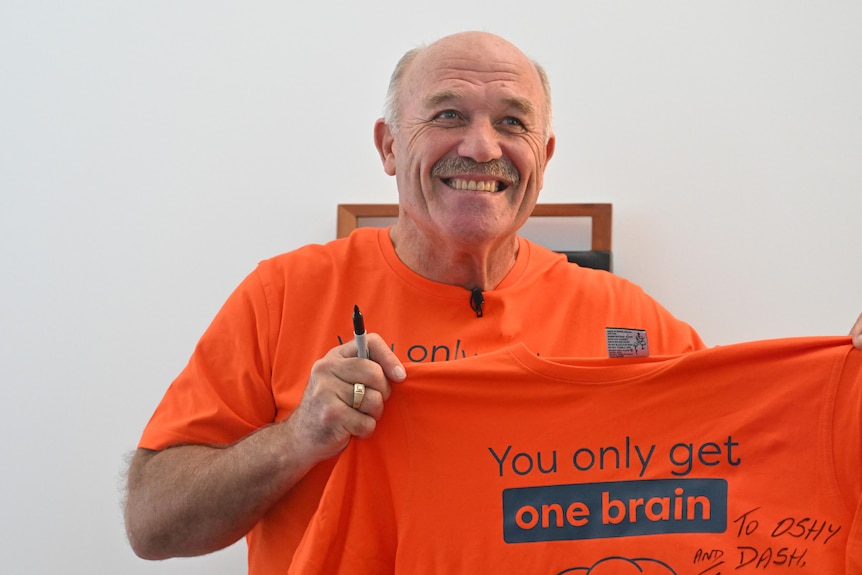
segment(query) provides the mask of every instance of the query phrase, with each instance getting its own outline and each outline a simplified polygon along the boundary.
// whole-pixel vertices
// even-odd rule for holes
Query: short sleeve
[[[138,447],[156,450],[182,444],[222,445],[232,443],[274,420],[276,409],[271,388],[271,365],[269,348],[271,340],[271,317],[258,269],[248,275],[229,297],[199,341],[186,367],[169,387],[144,431]]]

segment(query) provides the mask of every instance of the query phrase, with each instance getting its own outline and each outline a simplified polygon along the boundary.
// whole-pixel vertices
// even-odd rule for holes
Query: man
[[[537,201],[545,168],[554,151],[549,88],[543,71],[510,43],[492,34],[474,32],[452,35],[405,56],[392,75],[385,118],[375,124],[374,139],[386,172],[397,177],[400,211],[397,223],[389,230],[359,229],[348,238],[322,246],[309,246],[261,263],[233,293],[203,336],[187,366],[171,386],[146,429],[130,467],[126,520],[132,548],[144,558],[197,555],[220,549],[247,535],[251,575],[285,572],[337,456],[352,438],[372,435],[393,383],[406,379],[405,362],[451,360],[492,351],[518,341],[544,356],[606,356],[605,328],[612,326],[646,331],[652,354],[679,354],[705,347],[696,333],[631,283],[610,274],[580,268],[516,235]],[[357,303],[368,321],[370,360],[358,358],[348,318]],[[862,316],[853,331],[862,334]]]

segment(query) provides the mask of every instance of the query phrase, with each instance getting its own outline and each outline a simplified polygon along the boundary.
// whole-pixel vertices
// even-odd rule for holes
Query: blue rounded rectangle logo
[[[722,533],[727,528],[727,481],[723,479],[667,479],[557,485],[506,489],[503,493],[504,540],[508,543],[613,538],[617,537],[674,533]]]

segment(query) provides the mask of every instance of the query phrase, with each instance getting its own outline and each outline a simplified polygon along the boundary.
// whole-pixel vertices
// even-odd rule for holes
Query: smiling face
[[[516,48],[501,38],[485,33],[465,33],[445,38],[419,52],[405,70],[398,99],[398,124],[395,132],[386,124],[378,121],[375,136],[387,173],[396,177],[401,208],[398,226],[413,228],[411,236],[438,245],[467,246],[493,246],[511,240],[532,211],[542,186],[545,167],[553,152],[554,138],[548,131],[548,104],[536,66]]]

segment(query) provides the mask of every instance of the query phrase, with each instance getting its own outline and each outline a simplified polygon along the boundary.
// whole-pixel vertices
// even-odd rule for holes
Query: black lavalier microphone
[[[470,304],[477,317],[482,317],[483,313],[483,305],[485,300],[481,289],[477,287],[471,290]]]

